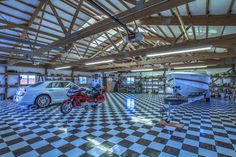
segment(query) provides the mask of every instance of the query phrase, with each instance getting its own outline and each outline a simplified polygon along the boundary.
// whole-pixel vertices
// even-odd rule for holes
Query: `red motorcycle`
[[[63,101],[60,108],[62,113],[65,114],[71,112],[72,108],[78,106],[78,107],[82,107],[84,106],[86,110],[90,104],[91,106],[91,107],[95,109],[99,104],[103,103],[105,99],[104,92],[103,90],[94,88],[91,90],[87,90],[83,88],[79,89],[75,87],[73,87],[67,92],[67,97],[68,95],[69,99]]]

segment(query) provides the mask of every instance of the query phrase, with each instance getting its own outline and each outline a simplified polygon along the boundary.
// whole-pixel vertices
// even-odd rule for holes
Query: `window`
[[[36,83],[36,79],[35,75],[28,75],[28,84],[35,84]]]
[[[35,84],[36,82],[36,76],[34,75],[20,75],[20,85],[22,85]]]
[[[20,75],[20,85],[27,85],[28,84],[28,80],[27,82],[28,79],[28,76],[26,75]]]
[[[127,84],[133,84],[134,82],[134,77],[127,77]]]
[[[48,88],[62,88],[62,83],[60,82],[54,82],[50,83],[47,87]]]
[[[87,82],[87,77],[79,77],[79,80],[80,84],[86,84]]]
[[[36,87],[44,83],[45,82],[41,82],[37,83],[29,86],[32,87]]]
[[[72,84],[69,82],[52,82],[46,87],[49,88],[69,88]]]
[[[63,88],[67,88],[67,87],[69,84],[69,82],[61,82]]]

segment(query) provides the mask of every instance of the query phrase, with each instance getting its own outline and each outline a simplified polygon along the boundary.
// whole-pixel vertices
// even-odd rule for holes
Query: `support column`
[[[8,79],[7,66],[4,67],[5,79],[5,92],[4,99],[7,100],[8,96]]]
[[[44,68],[45,72],[44,70],[45,82],[47,80],[48,76],[48,68],[46,67]]]
[[[72,82],[74,82],[74,68],[72,68],[71,73]]]
[[[164,81],[164,96],[166,96],[166,67],[164,65],[164,71],[163,75]]]
[[[233,64],[232,67],[231,76],[232,74],[231,81],[234,86],[236,83],[236,79],[235,78],[236,74],[236,70],[235,67],[236,69],[235,64]]]

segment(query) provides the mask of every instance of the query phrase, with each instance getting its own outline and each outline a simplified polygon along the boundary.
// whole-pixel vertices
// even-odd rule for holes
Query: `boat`
[[[189,97],[189,96],[198,94],[203,93],[209,91],[209,86],[211,79],[209,75],[205,72],[172,72],[168,74],[167,75],[167,80],[172,88],[173,88],[174,94],[178,94],[184,97]]]

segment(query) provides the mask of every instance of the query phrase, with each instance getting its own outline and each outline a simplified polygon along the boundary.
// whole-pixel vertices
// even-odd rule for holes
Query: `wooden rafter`
[[[94,40],[95,36],[92,36],[92,38],[90,40],[84,53],[83,56],[84,58],[86,56],[87,52],[89,49],[91,44]]]
[[[136,5],[136,0],[123,0],[131,4]]]
[[[76,10],[71,23],[68,31],[71,35],[71,31],[73,27],[78,16],[80,10],[83,3],[83,0],[80,0],[77,7],[76,6]]]
[[[48,3],[50,7],[54,14],[54,15],[56,18],[60,26],[64,33],[65,34],[67,34],[67,31],[62,21],[55,8],[50,0],[48,2]]]
[[[1,27],[0,25],[0,30],[8,29],[15,28],[15,26],[3,25]]]
[[[111,43],[113,47],[117,50],[118,53],[122,53],[121,52],[114,42],[106,32],[105,34],[106,36]]]
[[[127,53],[124,55],[123,53],[110,55],[103,57],[98,57],[91,59],[84,60],[80,60],[79,63],[70,63],[75,65],[87,62],[89,62],[103,60],[119,58],[121,59],[128,56],[131,57],[140,56],[138,55],[144,56],[151,53],[156,52],[169,51],[177,49],[184,49],[189,48],[206,45],[212,45],[217,47],[218,45],[223,46],[225,46],[221,44],[225,43],[229,44],[234,42],[236,38],[236,34],[232,34],[230,35],[226,35],[221,38],[217,37],[199,40],[197,41],[191,41],[179,43],[177,43],[173,48],[172,45],[168,45],[159,47],[155,47],[137,50]]]
[[[29,27],[31,26],[38,15],[44,4],[45,4],[50,0],[41,0],[39,3],[38,7],[36,8],[30,19],[28,23]]]
[[[142,11],[136,9],[136,7],[130,9],[121,13],[116,15],[116,17],[120,19],[120,21],[124,23],[128,23],[133,21],[153,14],[159,12],[178,6],[192,1],[194,0],[183,0],[167,1],[162,3],[161,4],[159,0],[150,0],[147,2],[145,2]],[[74,41],[85,38],[92,35],[99,33],[118,26],[118,24],[113,22],[110,18],[101,21],[97,23],[78,31],[73,33],[69,36],[61,39],[56,42],[52,43],[53,45],[62,46]]]
[[[112,44],[110,44],[105,47],[100,51],[99,51],[91,56],[90,59],[91,59],[106,51],[108,49],[112,47]],[[122,39],[118,38],[120,39],[118,39],[115,41],[114,42],[115,44],[119,43]]]
[[[230,0],[229,5],[227,11],[227,15],[230,15],[232,11],[233,6],[235,2],[235,0]]]
[[[61,36],[55,35],[55,34],[44,31],[39,30],[29,27],[26,25],[22,24],[18,24],[8,21],[6,21],[2,19],[0,19],[0,22],[4,24],[7,24],[9,26],[13,26],[17,28],[22,28],[22,29],[34,32],[39,32],[39,33],[50,37],[59,38],[57,39],[61,38]]]
[[[195,16],[190,16],[192,17],[186,16],[182,16],[182,18],[186,25],[192,24],[193,25],[203,25],[216,26],[220,26],[224,25],[229,26],[235,26],[236,24],[236,19],[235,21],[236,15],[228,15],[230,16],[222,15],[210,15],[206,17],[205,15],[197,15]],[[144,25],[179,25],[179,20],[173,17],[146,17],[148,18],[141,19],[141,24]],[[169,23],[163,23],[163,21],[169,21]]]
[[[46,10],[43,6],[48,0],[40,0],[37,6],[26,2],[22,0],[16,0],[17,2],[32,8],[34,14],[5,2],[0,2],[0,4],[30,17],[29,19],[28,19],[0,10],[0,14],[22,21],[23,24],[14,23],[1,19],[0,20],[4,25],[0,26],[0,29],[6,29],[17,32],[14,35],[3,31],[3,35],[8,35],[14,37],[19,37],[19,34],[25,34],[21,37],[26,41],[53,46],[50,48],[46,47],[39,50],[34,50],[31,45],[23,44],[17,45],[12,43],[8,43],[4,41],[0,41],[1,45],[12,46],[19,50],[8,49],[4,49],[4,52],[15,52],[19,54],[28,54],[40,53],[52,50],[54,51],[48,52],[47,53],[48,58],[44,57],[36,58],[46,63],[49,62],[58,64],[58,60],[53,60],[54,57],[59,56],[62,60],[65,59],[67,63],[71,62],[72,65],[82,63],[88,58],[96,60],[109,58],[114,56],[116,48],[115,44],[122,40],[122,37],[112,38],[113,42],[106,40],[101,45],[98,38],[96,42],[98,46],[94,47],[88,45],[92,36],[98,33],[104,33],[111,28],[120,27],[108,19],[103,18],[102,13],[93,7],[86,1],[79,7],[82,0],[61,0],[61,2],[75,9],[75,12],[71,12],[66,8],[54,4],[54,8],[59,16],[60,16],[59,12],[67,15],[68,16],[58,17],[61,19],[61,23],[70,23],[65,30],[68,30],[67,33],[58,27],[51,27],[51,25],[56,25],[61,26],[59,21],[55,21],[49,18],[43,18],[43,14],[54,15],[56,13]],[[144,57],[146,52],[149,52],[154,45],[156,51],[166,47],[170,42],[175,41],[176,36],[174,31],[170,25],[177,25],[177,29],[181,27],[181,24],[176,17],[176,13],[172,12],[173,17],[166,17],[160,14],[162,16],[149,16],[160,11],[168,10],[174,7],[184,4],[185,8],[187,12],[187,16],[181,16],[182,19],[187,26],[192,26],[193,35],[193,39],[197,39],[194,27],[196,25],[200,25],[205,26],[206,30],[205,39],[211,42],[208,44],[212,43],[209,33],[210,26],[222,26],[222,31],[220,32],[222,43],[218,42],[214,46],[226,48],[235,48],[235,42],[229,41],[228,43],[224,41],[225,37],[225,29],[229,26],[235,26],[236,24],[235,20],[236,14],[231,14],[234,4],[235,6],[235,0],[229,0],[227,6],[225,15],[211,15],[209,12],[209,4],[214,0],[206,0],[205,11],[205,15],[192,15],[189,6],[188,1],[183,1],[177,0],[175,5],[173,1],[154,0],[145,0],[144,8],[145,16],[141,10],[139,14],[136,4],[136,0],[127,0],[135,5],[131,10],[128,3],[122,0],[118,0],[127,10],[122,12],[123,8],[115,5],[113,1],[106,0],[106,5],[101,1],[99,1],[106,9],[114,15],[114,12],[120,12],[115,16],[118,18],[125,24],[129,24],[133,27],[132,22],[136,20],[140,20],[139,27],[144,27],[150,31],[145,31],[144,41],[140,42],[140,44],[133,44],[131,45],[124,42],[119,48],[121,52],[129,50],[128,55],[132,54],[130,58]],[[66,58],[69,56],[61,56],[64,52],[53,49],[56,47],[67,47],[71,54],[83,54],[85,52],[87,57],[83,58],[79,55],[74,58]],[[88,21],[79,16],[79,11],[89,17],[96,19],[96,23],[84,29],[77,30],[74,28],[80,28]],[[169,37],[161,25],[165,26],[170,32],[174,38]],[[162,34],[158,36],[151,31],[157,28]],[[78,46],[71,49],[67,46],[76,42]],[[118,55],[119,61],[123,60],[128,61],[123,55]],[[110,52],[106,51],[112,47],[115,47]],[[45,31],[39,28],[45,27],[48,31]],[[123,30],[121,32],[122,36],[126,35]],[[202,39],[198,39],[200,44],[202,43]],[[141,52],[141,56],[139,53],[136,57],[136,52]],[[19,58],[25,61],[30,61],[27,59]],[[66,33],[65,37],[61,35],[62,33]],[[18,49],[23,47],[23,52]],[[80,63],[75,61],[79,59]],[[64,18],[69,16],[72,18]],[[74,22],[79,20],[82,22]],[[177,45],[181,44],[181,40]],[[79,48],[81,52],[77,52]],[[99,55],[104,57],[96,57]],[[165,3],[159,3],[162,1]]]
[[[38,15],[43,6],[46,5],[46,4],[48,0],[44,0],[40,1],[37,7],[31,17],[29,21],[28,22],[28,27],[29,29]],[[20,36],[20,38],[22,38],[27,37],[25,38],[29,39],[29,37],[27,33],[28,31],[28,29],[25,29]],[[18,45],[22,43],[19,42],[17,43],[13,46],[14,48]],[[30,45],[30,48],[32,48],[31,46],[33,45]],[[10,53],[9,55],[11,55]]]
[[[38,28],[38,30],[40,30],[43,19],[45,12],[44,11],[47,5],[47,1],[44,6],[40,20]],[[34,38],[34,43],[36,43],[38,38],[39,32],[36,32],[35,39]]]
[[[181,16],[177,7],[173,8],[173,10],[175,13],[179,21],[181,26],[181,30],[182,30],[187,41],[188,40],[189,40],[188,34],[186,30],[184,22]]]
[[[127,71],[127,67],[133,67],[150,65],[154,65],[170,63],[187,62],[193,61],[196,60],[200,60],[202,61],[212,59],[221,59],[232,58],[236,57],[236,53],[216,53],[206,52],[204,53],[194,53],[194,54],[182,57],[179,56],[181,55],[169,56],[163,57],[155,59],[151,59],[146,61],[140,61],[132,62],[117,64],[109,65],[105,65],[97,67],[91,67],[86,69],[89,70],[99,70],[104,69],[108,70],[110,68],[120,68],[124,67]],[[216,63],[215,61],[214,63]]]
[[[171,43],[170,39],[166,38],[162,36],[150,29],[150,26],[148,30],[146,27],[141,26],[141,28],[151,33],[152,34],[156,35],[160,40],[168,43]]]

